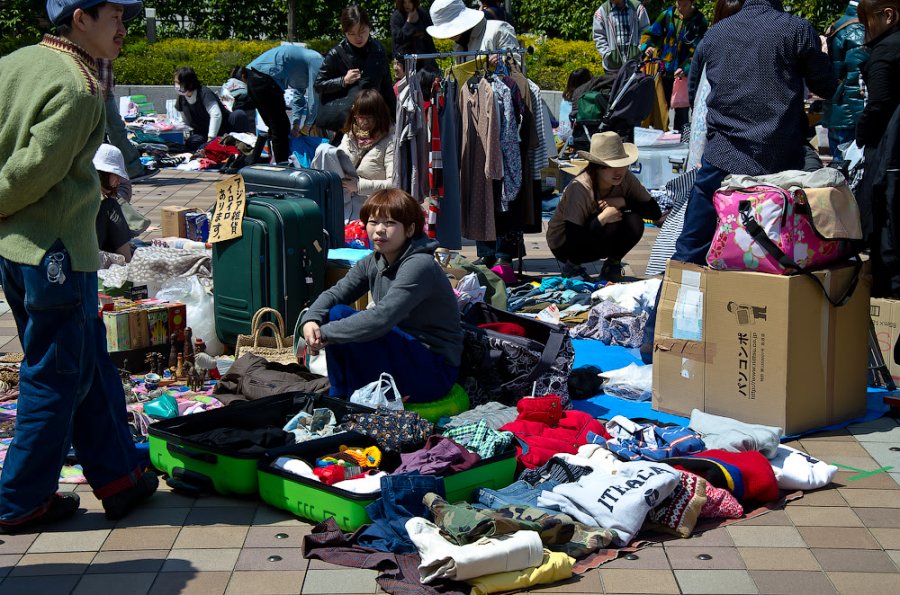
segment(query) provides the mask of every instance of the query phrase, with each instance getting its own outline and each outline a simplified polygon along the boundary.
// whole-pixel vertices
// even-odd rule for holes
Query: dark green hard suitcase
[[[327,246],[324,240],[321,211],[313,200],[282,195],[248,194],[246,212],[243,219],[242,237],[213,244],[213,277],[215,289],[214,311],[217,335],[223,343],[234,344],[238,334],[250,334],[252,316],[261,307],[273,307],[284,316],[286,327],[292,330],[302,309],[308,306],[323,290]]]

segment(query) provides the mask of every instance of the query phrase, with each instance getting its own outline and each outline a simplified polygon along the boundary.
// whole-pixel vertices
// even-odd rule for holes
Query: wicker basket
[[[266,307],[258,309],[252,320],[250,335],[238,335],[235,347],[236,359],[247,353],[251,353],[272,362],[284,364],[293,364],[299,362],[293,351],[293,336],[286,336],[283,318],[279,312],[271,308]],[[270,314],[275,318],[275,323],[268,321],[262,321],[266,314]],[[273,336],[263,335],[262,332],[266,329],[271,329]]]

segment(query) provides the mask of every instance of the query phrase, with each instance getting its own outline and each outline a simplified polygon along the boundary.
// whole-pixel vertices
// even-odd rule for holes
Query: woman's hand
[[[418,11],[414,9],[411,12],[407,13],[407,19],[406,19],[408,23],[416,23],[420,20],[419,19]]]
[[[597,216],[598,221],[603,225],[618,222],[622,220],[622,212],[618,208],[611,206],[606,206]]]
[[[351,86],[360,80],[361,76],[361,72],[360,69],[351,69],[343,76],[344,86],[348,87]]]
[[[674,77],[678,79],[682,78],[686,75],[683,69],[682,68],[678,68],[674,73]]]
[[[353,193],[358,191],[358,180],[353,178],[343,178],[342,181],[342,186],[345,191]]]
[[[320,326],[317,322],[309,321],[303,327],[303,335],[310,355],[317,355],[326,345],[326,341],[322,338]]]

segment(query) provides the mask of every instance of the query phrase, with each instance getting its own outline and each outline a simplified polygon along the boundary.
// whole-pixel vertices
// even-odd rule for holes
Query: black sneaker
[[[475,260],[473,264],[477,266],[484,266],[490,269],[494,267],[497,263],[497,257],[486,256],[488,257],[481,257]]]
[[[154,167],[144,166],[143,172],[136,176],[130,178],[131,184],[136,184],[143,183],[160,172],[159,167]]]
[[[6,524],[0,523],[0,534],[14,534],[27,532],[40,525],[51,523],[66,519],[76,513],[80,504],[80,497],[74,492],[68,492],[64,493],[56,493],[52,497],[45,512],[38,516],[16,524]]]
[[[604,263],[601,269],[601,278],[609,282],[621,282],[625,280],[624,269],[621,261],[612,261],[608,259]]]
[[[561,267],[560,275],[565,278],[574,279],[579,279],[586,282],[592,282],[592,278],[591,276],[582,265],[575,264],[568,261],[563,261]]]
[[[112,496],[102,499],[102,503],[105,511],[106,518],[110,520],[118,520],[125,517],[128,514],[140,503],[151,496],[157,490],[159,482],[158,478],[154,472],[146,470],[135,485],[120,492]]]

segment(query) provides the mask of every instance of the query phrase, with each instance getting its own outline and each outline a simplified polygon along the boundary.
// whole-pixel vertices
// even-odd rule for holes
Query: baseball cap
[[[125,22],[129,21],[139,15],[142,7],[142,0],[47,0],[46,6],[49,19],[56,25],[61,23],[72,15],[76,9],[87,9],[98,5],[105,2],[121,5],[124,9],[123,20]]]

